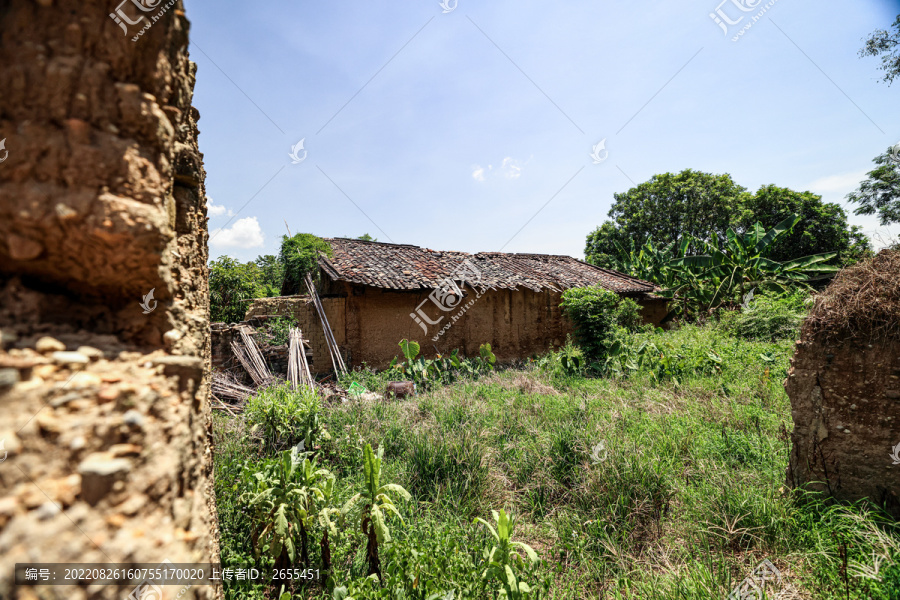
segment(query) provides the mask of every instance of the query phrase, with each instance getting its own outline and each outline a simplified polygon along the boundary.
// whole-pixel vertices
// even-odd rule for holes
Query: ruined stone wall
[[[124,598],[132,591],[114,586],[15,588],[10,583],[15,562],[190,562],[218,560],[218,538],[210,468],[208,382],[209,357],[206,217],[202,160],[197,144],[199,114],[191,106],[195,67],[188,59],[188,24],[179,1],[136,41],[131,40],[143,24],[131,26],[127,35],[109,15],[116,5],[90,0],[6,0],[0,3],[0,133],[8,153],[0,166],[0,396],[2,406],[0,466],[0,598]],[[214,589],[194,585],[180,597],[215,597]],[[133,20],[140,12],[130,3],[123,8]],[[168,599],[181,589],[164,589]]]
[[[818,298],[802,328],[785,385],[790,399],[794,426],[787,480],[791,486],[807,486],[846,501],[868,498],[900,517],[900,277],[900,252],[885,250],[875,257],[843,270]]]

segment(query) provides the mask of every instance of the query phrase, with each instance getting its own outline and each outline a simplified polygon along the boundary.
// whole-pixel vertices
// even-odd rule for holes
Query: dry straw
[[[883,250],[877,255],[841,271],[825,291],[816,298],[816,302],[803,327],[803,334],[827,338],[845,338],[884,341],[900,339],[900,250]]]

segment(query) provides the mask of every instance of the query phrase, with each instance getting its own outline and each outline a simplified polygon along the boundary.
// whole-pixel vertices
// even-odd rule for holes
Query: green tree
[[[377,238],[372,237],[369,233],[365,233],[357,238],[358,240],[367,241],[377,242]]]
[[[642,246],[649,239],[660,247],[687,238],[691,239],[689,252],[701,251],[700,243],[715,233],[721,236],[732,224],[733,214],[739,213],[748,195],[745,188],[736,184],[728,174],[716,175],[687,169],[677,174],[668,173],[657,175],[622,194],[615,194],[613,204],[608,214],[611,220],[606,222],[588,236],[585,251],[587,261],[600,266],[609,267],[616,253],[616,242],[625,248]]]
[[[259,284],[262,278],[262,272],[256,264],[251,262],[242,263],[228,256],[221,256],[209,264],[210,322],[239,322],[244,318],[248,305],[244,300],[262,296]]]
[[[261,255],[254,261],[261,273],[259,285],[265,297],[273,297],[279,295],[283,280],[284,274],[284,266],[279,257],[272,255]]]
[[[893,31],[885,30],[877,30],[869,36],[864,47],[859,53],[861,57],[870,56],[881,57],[882,63],[880,68],[884,73],[883,81],[890,85],[895,77],[900,76],[900,15],[898,15],[892,26]]]
[[[819,195],[809,192],[799,192],[769,184],[761,187],[756,193],[746,199],[743,210],[736,222],[738,232],[752,231],[758,221],[766,229],[770,229],[788,217],[795,214],[801,217],[794,227],[772,243],[767,250],[766,258],[777,261],[788,261],[798,257],[836,251],[844,261],[854,262],[869,253],[869,241],[858,226],[849,226],[845,210],[836,203],[824,203]]]
[[[283,235],[279,255],[279,259],[284,266],[284,276],[281,288],[281,295],[291,295],[301,293],[306,290],[303,281],[306,274],[310,273],[315,281],[318,276],[318,261],[320,252],[332,257],[332,251],[330,245],[323,239],[311,234],[300,233],[290,237]]]
[[[882,225],[900,222],[900,143],[873,159],[874,164],[879,165],[867,174],[867,179],[861,182],[858,190],[847,195],[848,200],[859,205],[854,212],[859,215],[868,215],[877,214]]]

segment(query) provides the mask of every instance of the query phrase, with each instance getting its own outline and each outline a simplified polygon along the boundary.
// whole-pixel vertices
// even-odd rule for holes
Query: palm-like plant
[[[363,452],[365,481],[363,490],[348,500],[341,512],[344,517],[354,511],[357,505],[363,504],[359,514],[362,533],[367,536],[367,549],[368,575],[376,575],[381,579],[381,570],[378,555],[378,545],[391,542],[390,532],[385,519],[391,513],[395,514],[402,523],[403,519],[389,493],[393,492],[408,500],[412,497],[403,487],[397,484],[380,484],[383,449],[380,445],[376,455],[373,451],[370,444],[366,444]]]
[[[498,598],[511,600],[528,599],[540,600],[540,590],[533,590],[527,583],[516,577],[514,569],[523,570],[526,566],[523,558],[517,550],[521,550],[533,565],[538,563],[539,559],[535,551],[525,543],[511,540],[515,524],[515,518],[511,515],[507,515],[502,508],[499,512],[492,510],[492,515],[496,523],[496,527],[481,518],[475,518],[479,522],[486,526],[495,540],[495,544],[490,551],[484,550],[487,567],[482,574],[482,579],[487,580],[492,579],[500,582],[500,587],[497,591]]]
[[[703,242],[707,254],[672,259],[669,266],[680,270],[680,284],[672,291],[676,294],[688,295],[711,309],[726,303],[738,304],[748,289],[756,288],[784,292],[790,287],[805,286],[819,276],[835,272],[840,268],[826,263],[837,256],[836,252],[821,253],[783,262],[774,261],[764,256],[772,243],[788,232],[801,218],[793,214],[767,232],[758,222],[752,230],[742,235],[738,234],[732,229],[727,230],[724,240],[720,241],[715,232],[710,242]]]
[[[301,561],[305,569],[309,564],[307,534],[316,501],[324,502],[331,495],[334,484],[334,476],[326,469],[318,469],[314,461],[303,457],[299,446],[283,452],[279,458],[264,465],[262,470],[255,472],[256,488],[242,495],[241,500],[250,510],[254,524],[253,543],[257,553],[267,544],[270,556],[275,559],[275,569],[284,569],[297,561],[296,534],[300,537]]]

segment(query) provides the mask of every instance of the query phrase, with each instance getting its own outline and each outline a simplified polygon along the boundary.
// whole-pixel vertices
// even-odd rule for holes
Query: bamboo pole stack
[[[213,394],[220,399],[227,399],[231,401],[243,402],[247,398],[254,393],[253,389],[244,385],[239,382],[231,375],[217,372],[213,374],[211,385],[211,390]]]
[[[273,377],[266,364],[259,350],[254,341],[245,328],[241,328],[240,333],[243,345],[232,340],[231,346],[234,353],[253,380],[257,387],[265,387],[270,383]]]
[[[314,304],[322,324],[327,346],[335,371],[337,375],[346,374],[347,370],[334,336],[329,324],[322,304],[309,273],[306,273],[306,283],[310,297]]]
[[[302,338],[302,331],[298,328],[291,328],[289,332],[289,349],[288,378],[291,383],[293,389],[297,389],[298,385],[303,385],[308,386],[311,390],[315,390],[313,379],[310,373]]]

